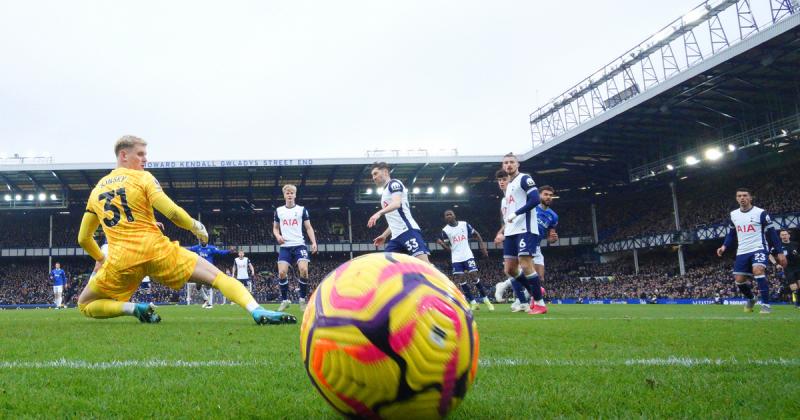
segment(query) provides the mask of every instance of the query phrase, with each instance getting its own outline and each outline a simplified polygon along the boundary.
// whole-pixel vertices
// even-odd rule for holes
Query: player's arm
[[[276,211],[274,215],[273,222],[273,234],[276,239],[276,242],[280,245],[284,245],[285,241],[281,234],[280,229],[280,220],[277,211]]]
[[[386,188],[388,188],[391,193],[391,202],[387,206],[380,209],[370,217],[368,224],[368,228],[374,227],[380,217],[386,214],[401,208],[402,204],[402,192],[404,188],[398,181],[390,181]]]
[[[311,250],[313,254],[317,254],[317,244],[315,234],[315,232],[311,224],[310,220],[305,220],[304,222],[304,226],[309,237],[309,239],[311,243]]]
[[[553,212],[553,219],[552,224],[549,229],[548,232],[548,242],[550,243],[554,243],[558,241],[559,237],[556,229],[558,225],[558,221],[559,221],[558,215]]]
[[[501,214],[501,220],[500,227],[498,231],[495,236],[494,243],[499,245],[499,244],[503,243],[504,239],[505,239],[504,234],[505,223],[504,216],[505,215]]]
[[[254,266],[249,262],[249,258],[248,260],[248,264],[250,271],[250,273],[251,277],[255,277],[255,273]]]
[[[236,276],[237,274],[237,267],[235,261],[231,269],[231,274],[232,276]]]
[[[447,244],[448,238],[445,232],[443,230],[441,233],[440,231],[440,236],[436,238],[436,242],[444,249],[448,251],[452,250],[451,249],[449,245]]]
[[[513,221],[516,217],[531,211],[534,207],[540,203],[540,199],[538,189],[535,185],[533,179],[528,176],[524,176],[520,184],[523,190],[526,191],[526,204],[516,210],[514,214],[508,217],[506,221]]]
[[[87,210],[84,214],[81,223],[78,236],[78,244],[94,259],[99,262],[101,262],[106,258],[94,239],[93,234],[100,225],[100,221],[96,214]]]
[[[778,236],[775,224],[772,221],[769,215],[764,211],[761,215],[761,225],[766,227],[764,233],[770,247],[770,254],[773,255],[778,264],[784,268],[787,266],[787,261],[786,257],[783,253],[783,245]]]
[[[54,276],[53,271],[52,269],[49,273],[49,279],[52,281],[54,281]]]
[[[191,231],[202,243],[207,243],[208,239],[208,234],[204,225],[200,222],[194,219],[183,209],[171,200],[160,188],[148,191],[148,196],[153,207],[175,224],[182,228]]]
[[[468,226],[472,231],[472,233],[475,238],[478,242],[479,246],[484,257],[488,257],[488,250],[487,245],[478,231],[474,229],[470,226]]]
[[[728,231],[725,237],[723,245],[717,249],[717,254],[720,258],[727,249],[732,245],[735,238],[736,233],[735,226],[732,221],[729,221]]]
[[[388,239],[391,234],[391,229],[387,227],[385,231],[380,235],[373,240],[373,244],[376,246],[379,246],[385,243],[386,239]]]

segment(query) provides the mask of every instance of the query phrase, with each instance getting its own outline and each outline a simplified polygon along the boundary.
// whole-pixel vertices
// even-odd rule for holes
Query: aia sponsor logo
[[[282,225],[285,226],[291,227],[292,226],[298,226],[299,224],[298,220],[296,219],[285,219],[282,221]]]
[[[756,231],[755,227],[751,224],[747,224],[749,225],[737,225],[737,232],[740,233],[751,233],[751,232],[755,233]]]

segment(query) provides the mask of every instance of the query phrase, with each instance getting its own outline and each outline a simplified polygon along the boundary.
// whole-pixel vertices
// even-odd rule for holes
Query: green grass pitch
[[[510,313],[507,304],[492,313],[483,308],[476,314],[481,341],[478,379],[451,419],[565,417],[798,418],[800,408],[800,311],[788,306],[775,307],[772,315],[745,314],[739,306],[643,305],[552,305],[550,314],[540,317]],[[107,320],[88,320],[74,310],[0,310],[0,418],[32,417],[41,418],[85,417],[208,418],[338,418],[310,384],[299,357],[299,325],[259,327],[237,306],[216,306],[212,311],[194,307],[159,307],[162,324],[144,325],[129,317]]]

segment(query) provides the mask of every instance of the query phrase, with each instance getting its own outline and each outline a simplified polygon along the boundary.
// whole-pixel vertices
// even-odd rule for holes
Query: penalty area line
[[[0,361],[0,369],[75,369],[98,370],[133,368],[193,368],[216,367],[226,368],[227,367],[248,367],[271,366],[272,363],[248,361],[224,360],[191,361],[185,360],[163,360],[159,359],[139,360],[117,360],[98,362],[80,360],[58,359],[47,361]]]
[[[511,358],[488,358],[479,360],[479,366],[488,368],[493,367],[518,366],[589,367],[645,366],[693,367],[698,366],[742,366],[746,365],[759,366],[800,366],[800,359],[786,359],[782,358],[764,359],[709,358],[698,358],[671,356],[666,358],[625,359],[621,360],[593,359],[586,360],[578,359],[571,360],[567,359],[542,359],[538,360]]]

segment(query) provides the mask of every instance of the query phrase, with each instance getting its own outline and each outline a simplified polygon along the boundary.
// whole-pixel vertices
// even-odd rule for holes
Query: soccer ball
[[[345,416],[372,418],[442,418],[460,403],[473,382],[477,371],[479,344],[477,328],[465,298],[450,280],[433,266],[414,257],[392,253],[376,253],[359,257],[341,265],[324,279],[311,297],[305,312],[300,333],[301,355],[307,372],[314,386],[330,405]]]

